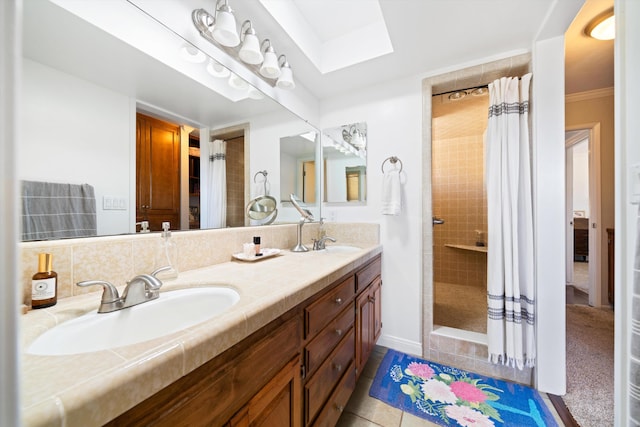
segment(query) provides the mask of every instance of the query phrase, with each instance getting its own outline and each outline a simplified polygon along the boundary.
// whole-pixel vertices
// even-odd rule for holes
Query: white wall
[[[18,122],[20,97],[19,92],[21,60],[22,54],[20,42],[22,3],[18,0],[0,1],[0,95],[0,162],[0,240],[0,281],[4,285],[0,287],[0,347],[2,351],[0,364],[0,426],[21,426],[21,404],[20,379],[21,365],[19,351],[19,311],[22,290],[19,286],[10,286],[19,282],[18,272],[18,211],[15,207],[18,200],[15,160],[16,144],[20,137],[21,130]]]
[[[562,395],[566,392],[566,330],[557,326],[566,324],[565,311],[565,248],[558,236],[565,236],[565,159],[564,136],[565,132],[564,115],[564,37],[560,36],[535,43],[533,53],[532,108],[533,129],[532,158],[533,163],[534,231],[535,256],[537,360],[536,387],[545,392]]]
[[[637,387],[637,371],[630,369],[631,353],[632,303],[637,304],[639,290],[634,289],[634,256],[638,231],[637,226],[639,204],[632,204],[630,190],[633,186],[629,166],[640,163],[640,127],[637,122],[640,115],[640,82],[637,77],[640,66],[640,28],[637,24],[640,20],[640,3],[636,0],[615,0],[616,18],[615,67],[615,242],[615,299],[616,303],[615,318],[615,414],[614,425],[636,425],[640,418],[638,405],[630,406],[628,400],[631,394],[630,381]]]
[[[381,241],[384,247],[383,260],[382,314],[383,332],[379,344],[416,354],[421,354],[421,300],[422,253],[421,234],[421,213],[422,149],[421,145],[422,109],[421,78],[416,76],[325,101],[321,104],[322,128],[335,127],[345,123],[366,122],[368,138],[367,165],[367,201],[365,206],[324,206],[322,213],[328,220],[341,222],[354,221],[375,222],[380,224]],[[399,157],[403,165],[403,207],[400,216],[385,216],[381,215],[382,162],[391,155]]]
[[[131,176],[131,164],[136,160],[131,155],[131,146],[135,147],[135,120],[131,118],[136,116],[130,98],[25,58],[23,65],[23,73],[20,128],[22,136],[17,155],[18,179],[93,185],[96,194],[98,234],[118,234],[131,230],[135,209],[135,199],[130,200],[130,183],[135,182],[135,176]],[[103,196],[113,196],[125,198],[128,202],[126,210],[103,210]]]
[[[250,179],[260,170],[267,170],[270,187],[270,193],[278,202],[278,215],[275,222],[297,222],[300,218],[300,214],[291,206],[282,206],[281,202],[283,198],[288,200],[289,194],[281,194],[280,175],[280,137],[299,135],[316,129],[287,111],[263,116],[251,117],[250,122]],[[262,184],[256,185],[251,180],[251,197],[262,194],[263,189]],[[315,218],[320,219],[319,208],[310,208]],[[316,182],[320,183],[320,168],[316,168]]]
[[[571,151],[573,158],[573,211],[580,210],[584,211],[586,219],[590,217],[589,212],[589,163],[588,140],[584,140],[572,146]]]

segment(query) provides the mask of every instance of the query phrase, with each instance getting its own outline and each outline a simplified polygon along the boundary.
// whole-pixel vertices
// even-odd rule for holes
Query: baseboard
[[[409,340],[402,338],[390,336],[383,333],[378,340],[377,344],[392,349],[409,354],[419,356],[421,357],[422,353],[422,343]]]

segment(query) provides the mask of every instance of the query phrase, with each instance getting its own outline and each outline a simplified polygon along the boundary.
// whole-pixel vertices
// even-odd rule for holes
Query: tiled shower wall
[[[432,202],[432,131],[432,95],[483,85],[503,76],[520,76],[531,71],[531,54],[524,54],[431,77],[423,81],[423,153],[423,177],[422,181],[423,193],[423,240],[424,244],[423,257],[423,356],[433,361],[451,364],[454,360],[456,366],[464,367],[479,373],[531,385],[533,368],[526,368],[522,371],[503,365],[490,364],[487,360],[487,345],[466,338],[462,335],[434,333],[433,312],[434,299],[433,290],[434,268],[433,249],[434,229],[431,216],[435,214]]]
[[[484,183],[484,158],[483,135],[486,128],[488,105],[488,94],[476,97],[470,95],[458,101],[448,101],[448,94],[433,97],[432,146],[432,179],[433,215],[445,219],[445,224],[434,226],[434,281],[438,282],[486,287],[486,254],[453,248],[444,245],[458,245],[475,246],[478,230],[481,234],[481,240],[486,243],[487,215],[486,189]]]
[[[227,164],[226,170],[227,190],[227,226],[232,227],[238,227],[245,225],[244,204],[244,198],[245,194],[244,183],[245,178],[244,159],[244,137],[231,138],[227,140],[226,158]]]

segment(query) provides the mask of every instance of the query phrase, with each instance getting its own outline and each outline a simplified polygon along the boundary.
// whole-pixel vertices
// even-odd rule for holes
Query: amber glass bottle
[[[52,270],[52,254],[46,253],[40,253],[38,260],[38,272],[32,276],[32,308],[35,309],[49,307],[55,305],[57,302],[57,273]]]

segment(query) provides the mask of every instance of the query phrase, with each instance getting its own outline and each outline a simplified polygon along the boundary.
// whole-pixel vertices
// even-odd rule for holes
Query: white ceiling
[[[588,0],[581,13],[575,16],[584,0],[256,0],[229,0],[239,23],[251,18],[260,39],[269,38],[278,53],[286,54],[298,86],[319,101],[363,88],[381,87],[399,78],[440,74],[530,50],[539,35],[558,35],[575,19],[567,34],[567,60],[566,69],[567,93],[613,86],[613,42],[594,41],[580,34],[589,19],[612,5],[613,0]],[[201,85],[195,84],[162,64],[160,70],[149,73],[149,58],[137,59],[131,47],[107,38],[76,17],[69,16],[46,0],[29,0],[25,5],[25,52],[26,56],[146,101],[153,105],[168,105],[200,123],[209,123],[212,117],[231,120],[235,113],[258,113],[268,108],[255,101],[240,101],[231,106],[217,107]],[[214,0],[132,0],[113,2],[77,0],[52,0],[85,8],[95,7],[100,18],[106,10],[115,16],[119,27],[137,29],[137,24],[118,10],[136,10],[136,4],[148,5],[157,12],[170,15],[180,8],[179,24],[195,32],[189,11],[201,7],[213,12]],[[304,37],[315,40],[317,46],[332,46],[333,70],[327,72],[317,60],[318,53],[303,50],[301,40],[292,38],[263,4],[276,3],[280,8],[293,7],[303,23]],[[393,51],[366,59],[359,56],[380,44],[363,35],[362,29],[380,24],[380,15]],[[72,44],[79,49],[74,53],[64,51],[61,47]],[[142,34],[148,43],[158,44],[156,38]],[[161,99],[166,92],[172,94],[172,99]],[[349,42],[344,41],[354,34],[359,36]],[[185,96],[177,98],[175,92]]]

